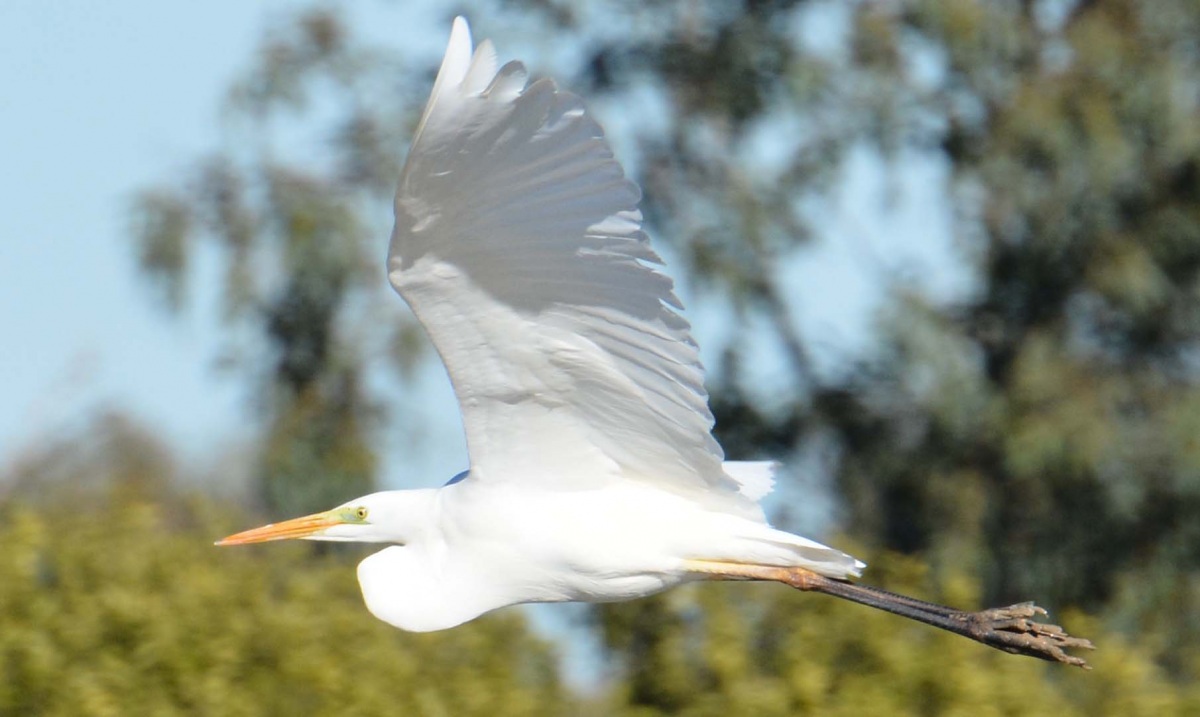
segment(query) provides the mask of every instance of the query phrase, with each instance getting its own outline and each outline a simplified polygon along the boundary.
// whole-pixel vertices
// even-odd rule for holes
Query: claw
[[[1090,640],[1069,636],[1060,626],[1032,621],[1032,617],[1049,615],[1044,609],[1028,601],[1003,608],[995,608],[974,613],[963,613],[960,618],[970,625],[969,630],[975,639],[1007,652],[1035,657],[1087,669],[1091,669],[1084,659],[1066,653],[1070,649],[1095,649]]]

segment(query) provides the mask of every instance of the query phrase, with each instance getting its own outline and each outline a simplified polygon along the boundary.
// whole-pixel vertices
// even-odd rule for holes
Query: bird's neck
[[[385,527],[376,537],[375,542],[397,543],[403,545],[411,545],[424,543],[437,534],[439,523],[439,510],[438,489],[410,489],[406,490],[390,491],[379,494],[378,504],[372,509],[372,522]]]

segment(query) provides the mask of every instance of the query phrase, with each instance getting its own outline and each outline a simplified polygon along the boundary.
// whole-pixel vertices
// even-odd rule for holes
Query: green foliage
[[[121,432],[106,432],[86,438],[111,448],[83,456],[66,447],[28,465],[22,472],[27,486],[39,486],[40,498],[21,490],[0,505],[0,714],[76,715],[284,715],[345,713],[368,715],[537,715],[563,713],[570,703],[559,684],[553,650],[531,634],[519,612],[507,611],[454,631],[432,634],[405,634],[373,618],[363,606],[354,570],[354,558],[366,552],[319,551],[311,544],[274,544],[254,549],[215,548],[212,540],[254,522],[238,508],[168,490],[169,482],[147,492],[127,458],[145,455],[150,445]],[[102,480],[75,472],[91,468]]]
[[[1073,630],[1094,636],[1101,649],[1089,656],[1096,671],[1084,672],[1017,658],[887,614],[816,595],[803,595],[778,585],[723,583],[693,586],[642,601],[602,607],[597,617],[610,649],[622,655],[629,679],[619,685],[608,706],[614,714],[650,717],[657,715],[717,716],[722,715],[922,715],[1059,716],[1191,715],[1200,709],[1200,686],[1174,684],[1167,673],[1155,665],[1151,650],[1131,644],[1078,612],[1058,616]],[[893,590],[964,605],[976,602],[972,581],[960,578],[935,579],[920,563],[892,554],[878,556],[875,576]]]
[[[1200,711],[1200,685],[1173,683],[1153,659],[1159,641],[1171,639],[1169,622],[1131,642],[1077,611],[1058,616],[1072,631],[1097,640],[1091,674],[1011,656],[890,615],[776,585],[741,583],[700,584],[632,603],[603,606],[594,613],[594,626],[614,680],[597,693],[576,696],[561,684],[554,650],[531,633],[518,610],[504,610],[448,632],[406,634],[372,618],[362,605],[353,562],[371,546],[345,551],[284,542],[241,548],[215,548],[211,540],[256,522],[228,502],[185,492],[168,453],[148,434],[118,417],[109,417],[84,434],[28,457],[2,483],[14,487],[0,506],[0,714],[79,715],[139,714],[284,715],[343,711],[366,715],[712,715],[992,715],[1183,716]],[[964,577],[940,577],[915,559],[880,553],[870,574],[890,589],[964,606],[978,603],[975,581]]]
[[[363,424],[368,418],[359,404],[364,400],[356,374],[347,374],[322,386],[311,386],[288,400],[280,408],[265,445],[260,483],[261,494],[274,514],[297,516],[327,509],[352,497],[368,494],[374,489],[374,453],[367,441]]]
[[[974,200],[963,202],[963,235],[979,237],[973,250],[982,290],[960,306],[938,310],[910,300],[888,317],[895,353],[880,358],[881,381],[861,385],[862,400],[876,407],[870,437],[840,477],[858,525],[877,525],[884,543],[908,550],[940,549],[968,538],[989,552],[985,576],[989,600],[1006,601],[1026,595],[1093,608],[1111,602],[1124,573],[1138,574],[1147,594],[1120,609],[1149,622],[1162,610],[1171,611],[1192,647],[1163,657],[1177,666],[1195,659],[1200,595],[1192,584],[1200,563],[1200,482],[1190,461],[1195,437],[1187,432],[1200,390],[1193,354],[1200,317],[1200,138],[1196,96],[1178,91],[1200,68],[1192,43],[1200,15],[1190,3],[1133,3],[1118,1],[1069,5],[1056,21],[1014,5],[925,2],[899,21],[923,43],[947,50],[946,78],[932,108],[974,103],[979,112],[948,112],[941,142],[960,189],[975,188]],[[975,526],[944,518],[965,503],[942,499],[954,493],[978,496]],[[940,372],[918,341],[943,346],[963,369]],[[974,417],[963,417],[961,396],[979,408]],[[967,476],[975,485],[968,492],[954,486]]]

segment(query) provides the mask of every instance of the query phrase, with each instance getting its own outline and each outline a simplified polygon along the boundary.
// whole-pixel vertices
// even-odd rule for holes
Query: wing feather
[[[460,403],[471,460],[471,481],[534,481],[549,489],[578,490],[617,480],[637,480],[714,502],[723,508],[758,514],[758,508],[722,470],[722,451],[711,435],[712,421],[696,346],[669,277],[653,268],[661,263],[641,228],[640,191],[614,159],[599,125],[587,115],[581,100],[543,79],[528,85],[524,68],[514,61],[496,70],[496,54],[488,42],[473,52],[466,23],[456,19],[446,55],[408,157],[395,202],[397,222],[389,250],[388,278],[422,323],[444,361]]]

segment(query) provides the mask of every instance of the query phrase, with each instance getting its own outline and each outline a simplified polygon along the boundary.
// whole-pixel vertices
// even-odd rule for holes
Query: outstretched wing
[[[494,49],[485,41],[473,52],[466,22],[459,17],[404,169],[395,203],[397,221],[388,258],[388,278],[425,327],[445,363],[461,407],[471,461],[471,481],[539,481],[548,489],[581,489],[620,478],[647,481],[676,492],[719,497],[752,510],[753,501],[738,495],[738,484],[721,470],[722,451],[711,435],[712,420],[696,348],[669,279],[650,265],[661,263],[640,227],[639,192],[613,157],[599,125],[588,116],[580,100],[544,78],[527,86],[525,68],[515,61],[497,69]]]

